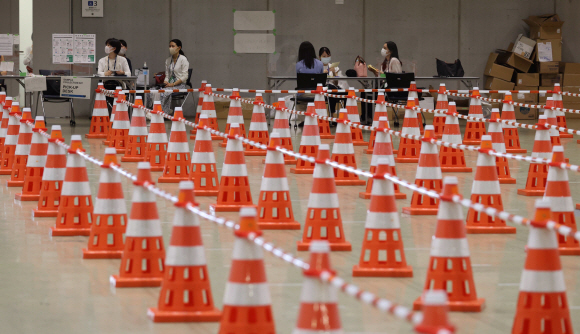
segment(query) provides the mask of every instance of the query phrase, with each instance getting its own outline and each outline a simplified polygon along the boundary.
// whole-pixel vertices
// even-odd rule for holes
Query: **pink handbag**
[[[357,57],[355,60],[354,69],[356,71],[357,75],[357,77],[366,77],[368,76],[366,63],[362,57],[358,56]]]

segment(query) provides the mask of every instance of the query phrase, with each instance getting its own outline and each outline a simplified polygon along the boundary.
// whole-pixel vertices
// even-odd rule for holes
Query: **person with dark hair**
[[[121,49],[121,44],[118,39],[110,38],[106,41],[105,52],[107,55],[99,60],[98,67],[98,75],[103,76],[112,76],[121,75],[130,76],[131,72],[126,59],[123,57],[117,57]]]
[[[321,61],[323,63],[324,73],[328,73],[329,77],[334,76],[342,77],[343,75],[338,67],[330,67],[331,63],[331,52],[328,47],[320,47],[318,54]],[[333,98],[329,97],[328,102],[330,112],[330,116],[335,117],[334,114],[336,111],[336,105],[339,101],[344,99]],[[335,80],[327,84],[328,89],[341,89],[338,82]],[[336,126],[336,122],[330,122],[330,126]],[[338,95],[346,95],[346,93],[332,93]],[[335,116],[338,117],[338,115]]]
[[[127,47],[127,43],[126,41],[121,39],[121,40],[118,41],[121,43],[121,48],[119,52],[119,56],[121,56],[125,58],[126,59],[131,73],[133,73],[132,66],[130,59],[126,57]]]
[[[182,42],[178,39],[172,39],[169,44],[169,52],[171,56],[165,61],[165,79],[163,85],[166,89],[185,89],[188,77],[189,63],[182,48]],[[172,114],[170,109],[171,103],[171,96],[172,92],[166,92],[160,94],[159,98],[164,112]]]
[[[313,45],[310,42],[306,41],[302,42],[299,48],[298,58],[298,62],[296,64],[296,73],[300,73],[319,74],[323,73],[323,63],[317,59],[315,50]]]
[[[398,49],[396,43],[389,41],[384,44],[381,50],[381,54],[384,58],[380,69],[381,73],[402,73],[402,64],[399,58]]]

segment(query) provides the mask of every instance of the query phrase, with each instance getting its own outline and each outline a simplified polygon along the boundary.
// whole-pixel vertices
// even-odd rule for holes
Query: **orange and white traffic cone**
[[[410,86],[408,90],[408,97],[412,98],[415,102],[414,106],[419,107],[419,99],[418,90],[416,86],[416,82],[411,80],[410,85]],[[416,116],[421,135],[425,134],[424,133],[424,128],[423,123],[422,116],[421,112],[416,112]]]
[[[109,146],[114,132],[112,127],[114,122],[115,117],[117,112],[116,112],[118,101],[117,103],[119,96],[117,95],[121,92],[122,88],[123,87],[117,86],[114,92],[113,97],[113,104],[110,118],[109,119],[109,130],[107,134],[106,138],[103,142],[103,144]]]
[[[263,259],[263,250],[256,244],[247,238],[249,234],[259,236],[263,234],[258,227],[256,220],[256,209],[252,207],[243,207],[240,211],[240,217],[239,228],[233,233],[236,237],[234,243],[231,269],[224,293],[223,308],[223,313],[218,334],[252,334],[256,333],[275,334],[275,326],[271,306],[271,300]]]
[[[552,96],[554,104],[553,106],[560,109],[564,109],[563,102],[560,84],[555,82]],[[556,111],[557,123],[558,127],[562,127],[567,128],[566,113],[562,111]],[[565,132],[559,132],[560,138],[572,138],[573,136],[572,134]]]
[[[384,159],[388,162],[389,167],[387,173],[396,176],[396,171],[394,159],[392,151],[392,144],[390,134],[384,132],[383,130],[388,128],[388,121],[386,117],[382,116],[379,121],[377,128],[378,128],[376,137],[376,141],[371,160],[369,172],[375,175],[379,160]],[[359,198],[367,199],[371,198],[371,193],[373,185],[373,178],[368,178],[367,184],[365,192],[359,192]],[[406,199],[406,194],[400,192],[398,184],[394,184],[395,198],[398,199]]]
[[[425,132],[421,148],[421,152],[415,180],[415,186],[424,187],[437,193],[441,192],[442,186],[442,174],[439,162],[438,151],[437,145],[430,142],[430,140],[435,139],[433,126],[427,125],[425,128]],[[411,215],[433,215],[437,214],[439,205],[439,200],[418,192],[414,190],[411,201],[411,206],[402,208],[402,212]]]
[[[190,174],[189,177],[195,185],[194,192],[196,196],[214,196],[218,195],[219,189],[219,182],[215,157],[213,150],[210,132],[203,127],[207,125],[207,115],[203,114],[200,117],[198,124],[198,129],[195,140],[194,149],[192,153]]]
[[[13,101],[11,106],[11,110],[9,114],[9,118],[7,131],[3,149],[2,159],[2,163],[0,166],[0,175],[11,175],[14,162],[14,156],[16,148],[18,141],[20,126],[20,122],[16,116],[22,115],[20,111],[19,102]]]
[[[395,201],[395,193],[392,181],[384,178],[384,174],[390,172],[389,160],[381,159],[378,164],[372,188],[371,199],[365,223],[365,229],[360,259],[358,265],[353,266],[353,276],[382,277],[413,277],[412,267],[407,265],[405,257],[403,241],[400,228],[399,215]]]
[[[526,186],[524,189],[518,189],[517,192],[519,195],[530,196],[543,196],[545,191],[547,181],[548,169],[548,164],[530,163],[527,177]],[[539,119],[536,130],[533,149],[531,157],[551,160],[552,156],[552,147],[549,135],[549,128],[546,127],[547,119],[545,115],[541,115]]]
[[[134,162],[145,161],[148,133],[146,119],[142,99],[139,95],[136,98],[128,134],[127,147],[125,154],[121,159],[122,162]]]
[[[124,247],[123,239],[125,234],[127,222],[127,214],[121,181],[120,174],[111,168],[111,164],[118,165],[115,148],[106,148],[100,175],[98,192],[93,213],[94,221],[91,225],[91,229],[87,248],[83,250],[83,259],[121,258]]]
[[[241,102],[235,97],[240,97],[239,90],[238,88],[234,88],[230,97],[230,103],[225,131],[226,135],[230,130],[230,126],[233,122],[239,124],[241,135],[246,139],[246,132]],[[223,138],[223,142],[219,143],[220,147],[227,147],[227,138]],[[199,124],[199,118],[196,122],[196,124]],[[189,139],[194,139],[192,135]]]
[[[502,125],[506,148],[506,153],[525,153],[528,151],[520,147],[519,133],[517,126],[506,124]],[[505,94],[502,108],[501,119],[505,121],[516,121],[515,114],[511,92],[506,92]]]
[[[6,97],[5,101],[3,101],[2,108],[2,115],[0,129],[0,168],[3,160],[2,158],[4,150],[4,145],[6,138],[8,128],[9,118],[9,114],[11,109],[12,103],[12,97]]]
[[[211,84],[206,84],[203,103],[202,108],[202,114],[206,114],[208,117],[208,122],[207,126],[216,131],[219,131],[218,123],[217,122],[217,118],[212,90]],[[222,140],[221,136],[211,134],[212,140]]]
[[[176,107],[174,111],[169,142],[162,176],[159,177],[158,182],[161,183],[176,183],[189,178],[191,161],[190,156],[190,150],[185,125],[181,120],[184,120],[182,109],[181,107]]]
[[[26,167],[30,151],[32,136],[32,127],[26,123],[32,120],[30,108],[23,108],[22,117],[19,122],[20,122],[18,141],[14,153],[14,158],[12,168],[11,178],[7,183],[7,187],[22,187],[24,184],[24,178],[26,174]]]
[[[110,128],[110,122],[106,99],[104,94],[101,92],[104,88],[103,82],[99,82],[96,90],[95,91],[95,100],[88,134],[85,134],[85,137],[90,139],[97,138],[106,138]]]
[[[439,154],[441,168],[442,172],[465,172],[470,173],[472,172],[472,168],[466,166],[464,151],[463,150],[445,146],[442,145],[440,149],[440,156]],[[442,138],[442,141],[457,144],[462,144],[458,118],[456,116],[456,106],[454,102],[450,102],[448,106],[448,113],[446,116],[446,121]],[[481,141],[481,137],[479,137],[479,142]]]
[[[304,278],[300,300],[301,301],[296,325],[292,333],[297,334],[330,333],[335,334],[342,333],[342,329],[338,303],[338,292],[336,286],[320,281],[320,275],[325,272],[335,275],[336,273],[332,268],[330,264],[330,248],[328,242],[322,240],[310,242],[310,254],[309,269],[303,270]]]
[[[505,142],[503,135],[502,123],[500,121],[500,113],[498,108],[492,108],[491,116],[490,121],[488,128],[488,133],[491,137],[493,150],[499,153],[506,153],[506,149]],[[511,177],[508,158],[504,157],[499,157],[495,157],[499,183],[502,184],[516,184],[516,179]]]
[[[301,229],[300,223],[296,221],[294,217],[287,178],[284,166],[284,157],[282,153],[276,150],[276,146],[282,146],[280,134],[275,132],[270,135],[270,142],[267,152],[265,166],[258,203],[258,225],[260,229]]]
[[[3,106],[6,99],[6,92],[4,91],[0,91],[0,106]]]
[[[446,120],[446,116],[440,113],[434,113],[433,118],[433,124],[436,138],[441,139],[443,135]],[[436,109],[441,110],[448,111],[448,97],[446,93],[446,87],[444,83],[440,83],[438,92],[436,105]]]
[[[27,161],[22,192],[16,194],[16,200],[25,201],[38,201],[42,183],[43,173],[47,158],[48,144],[47,138],[40,134],[40,131],[47,131],[43,116],[37,116],[35,122],[34,128],[32,129],[33,133],[31,142],[30,153]]]
[[[206,80],[202,80],[201,85],[199,89],[199,95],[197,104],[196,109],[196,111],[194,123],[197,124],[199,123],[199,119],[202,113],[203,102],[205,89],[207,81]],[[193,128],[190,132],[191,135],[195,135],[197,131],[197,128]],[[190,139],[194,139],[194,137],[190,136]]]
[[[215,322],[221,320],[221,313],[214,305],[206,262],[199,219],[197,215],[186,209],[187,205],[199,206],[195,201],[193,190],[194,186],[192,181],[180,181],[179,186],[178,201],[174,204],[176,208],[174,216],[170,244],[167,249],[167,254],[165,260],[166,269],[159,296],[157,308],[149,308],[147,314],[155,322]]]
[[[485,302],[483,298],[478,299],[474,282],[469,250],[464,223],[463,212],[461,205],[452,201],[452,196],[459,196],[457,176],[447,176],[444,180],[440,203],[440,209],[438,213],[436,230],[431,244],[430,261],[424,286],[424,290],[446,290],[449,298],[448,303],[451,311],[468,312],[481,312]],[[424,301],[419,297],[413,304],[415,310],[421,309]]]
[[[53,125],[51,129],[51,137],[48,141],[48,148],[46,162],[42,176],[42,184],[37,207],[34,211],[34,217],[57,217],[62,187],[66,172],[67,158],[66,154],[67,152],[65,148],[57,144],[57,142],[64,142],[60,125]]]
[[[147,138],[147,144],[145,152],[145,157],[144,161],[148,161],[151,166],[151,171],[162,171],[165,165],[166,159],[168,142],[161,104],[160,101],[155,101],[151,115],[149,131]]]
[[[253,111],[250,125],[249,130],[248,139],[253,141],[264,145],[268,145],[269,140],[268,123],[267,125],[263,104],[265,104],[261,100],[261,93],[256,93],[256,100],[254,103]],[[247,145],[244,154],[248,156],[266,156],[266,150],[251,145]]]
[[[419,156],[421,145],[421,141],[419,140],[401,137],[400,139],[397,156],[394,162],[401,163],[417,163],[419,160]],[[416,115],[418,113],[412,108],[415,107],[415,102],[413,98],[409,97],[405,109],[405,115],[403,123],[402,134],[420,136],[421,134]]]
[[[125,235],[125,242],[119,274],[110,276],[110,283],[116,287],[153,287],[161,285],[165,269],[165,250],[161,225],[158,214],[155,195],[146,188],[147,184],[154,184],[151,177],[150,166],[149,162],[138,162],[137,180],[133,182],[134,186],[131,209]]]
[[[376,128],[379,127],[379,121],[381,117],[386,117],[386,129],[390,129],[388,118],[387,104],[380,103],[385,101],[385,96],[383,92],[378,92],[377,102],[375,105],[374,117],[373,121],[372,126]],[[373,154],[373,151],[375,144],[377,130],[372,130],[370,138],[368,147],[365,151],[366,154]],[[387,135],[389,136],[392,146],[392,139],[390,134]],[[396,150],[392,149],[394,155],[397,153]]]
[[[117,103],[116,112],[112,127],[112,133],[111,140],[108,145],[116,149],[117,154],[124,154],[126,150],[128,142],[128,135],[131,123],[129,119],[128,112],[128,106],[124,103],[125,99],[124,93],[120,92],[118,95]]]
[[[337,163],[346,165],[353,168],[357,168],[356,160],[355,160],[353,143],[351,138],[352,128],[347,125],[347,113],[346,109],[341,109],[339,113],[339,120],[337,123],[336,134],[331,160]],[[334,171],[335,181],[336,185],[344,185],[348,186],[363,185],[367,184],[364,180],[360,180],[359,175],[336,168]]]
[[[325,88],[322,87],[322,84],[317,84],[317,86],[314,98],[314,103],[315,111],[318,116],[329,116],[324,95],[322,93],[324,92]],[[320,138],[323,139],[333,139],[336,137],[331,134],[330,128],[330,124],[328,120],[317,118],[319,130]]]
[[[318,148],[321,143],[321,139],[319,135],[319,127],[314,116],[314,103],[308,103],[302,133],[299,151],[300,154],[316,158],[318,154]],[[296,167],[290,169],[290,172],[296,174],[312,174],[314,170],[314,163],[297,158]]]
[[[503,211],[503,203],[501,195],[500,183],[497,176],[497,170],[494,156],[487,154],[488,152],[493,151],[491,139],[490,135],[483,135],[480,149],[478,154],[477,163],[477,168],[472,186],[471,199],[472,203],[480,203],[488,207],[491,207],[499,211]],[[466,226],[467,233],[484,234],[509,234],[516,233],[516,227],[507,226],[504,220],[470,208],[467,213]]]
[[[348,120],[356,125],[360,125],[360,119],[357,101],[355,100],[356,96],[355,92],[353,87],[349,87],[346,103],[346,108],[348,115]],[[365,142],[363,137],[362,130],[354,125],[351,129],[352,142],[354,146],[364,146],[368,145],[368,142]]]
[[[551,109],[554,105],[554,101],[552,97],[547,97],[546,102],[546,108],[543,109],[543,113],[547,118],[546,122],[548,126],[549,125],[558,126],[557,120],[556,111]],[[552,147],[557,146],[561,146],[561,140],[560,131],[549,126],[549,131],[550,139]],[[569,162],[569,158],[565,158],[565,163]]]
[[[573,333],[572,326],[566,292],[565,282],[555,234],[554,230],[543,227],[551,218],[549,201],[543,200],[536,200],[536,209],[534,223],[530,227],[530,231],[526,248],[526,258],[521,277],[517,307],[511,333],[540,334],[545,333],[558,334]]]
[[[310,243],[315,240],[328,240],[332,251],[351,251],[352,248],[350,242],[346,241],[344,234],[340,209],[334,178],[333,168],[324,162],[330,159],[329,145],[325,144],[320,144],[313,177],[312,189],[309,198],[307,212],[302,239],[296,243],[298,251],[304,251],[308,250]]]
[[[449,308],[447,294],[444,290],[427,290],[422,295],[422,321],[414,327],[415,331],[423,334],[446,333],[455,333],[455,327],[448,322],[448,316]]]
[[[245,206],[252,206],[253,204],[248,177],[242,142],[234,136],[240,136],[239,125],[235,124],[231,124],[228,142],[226,149],[220,182],[219,191],[216,204],[211,204],[209,208],[218,211],[236,211]]]
[[[463,144],[468,145],[481,145],[481,137],[486,134],[485,123],[484,121],[474,120],[468,119],[467,121],[466,128],[463,141]],[[475,117],[482,119],[484,118],[481,103],[479,89],[478,87],[474,87],[471,96],[468,116]]]
[[[559,251],[561,255],[580,255],[580,244],[573,236],[577,229],[574,211],[574,206],[571,194],[567,170],[557,167],[565,163],[563,146],[553,146],[552,163],[549,168],[544,199],[550,201],[551,213],[551,219],[560,224],[569,227],[572,231],[571,236],[566,236],[558,235]]]
[[[62,187],[55,227],[51,228],[52,232],[52,236],[86,236],[90,235],[91,225],[93,222],[93,204],[85,160],[77,152],[77,150],[85,151],[82,146],[81,135],[72,135],[66,165],[66,170]]]
[[[286,108],[284,99],[280,98],[278,102],[278,108],[276,109],[276,113],[272,133],[279,133],[279,146],[290,151],[294,151],[293,146],[290,129],[288,125],[289,113],[284,110]],[[290,165],[296,165],[296,158],[292,156],[288,155],[283,155],[284,163]]]

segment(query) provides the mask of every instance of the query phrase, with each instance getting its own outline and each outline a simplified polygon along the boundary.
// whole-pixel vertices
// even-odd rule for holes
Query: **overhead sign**
[[[82,2],[82,17],[103,17],[103,1],[105,0],[81,0]]]
[[[90,99],[91,87],[91,78],[81,78],[69,76],[64,76],[61,78],[60,95],[61,97],[70,98],[86,99]]]

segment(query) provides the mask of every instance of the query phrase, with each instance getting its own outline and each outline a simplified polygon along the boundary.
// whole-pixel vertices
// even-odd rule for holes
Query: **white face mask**
[[[106,46],[105,47],[105,53],[107,54],[111,53],[114,49],[112,47]]]
[[[177,52],[178,54],[178,52],[177,48],[171,47],[170,46],[169,51],[171,55],[175,55]]]
[[[125,55],[127,49],[125,48],[121,48],[120,52],[118,53],[121,55]]]
[[[331,57],[321,57],[321,59],[322,63],[326,65],[327,63],[328,65],[331,61]]]
[[[381,50],[381,54],[384,58],[385,57],[390,54],[386,49],[382,48]]]

